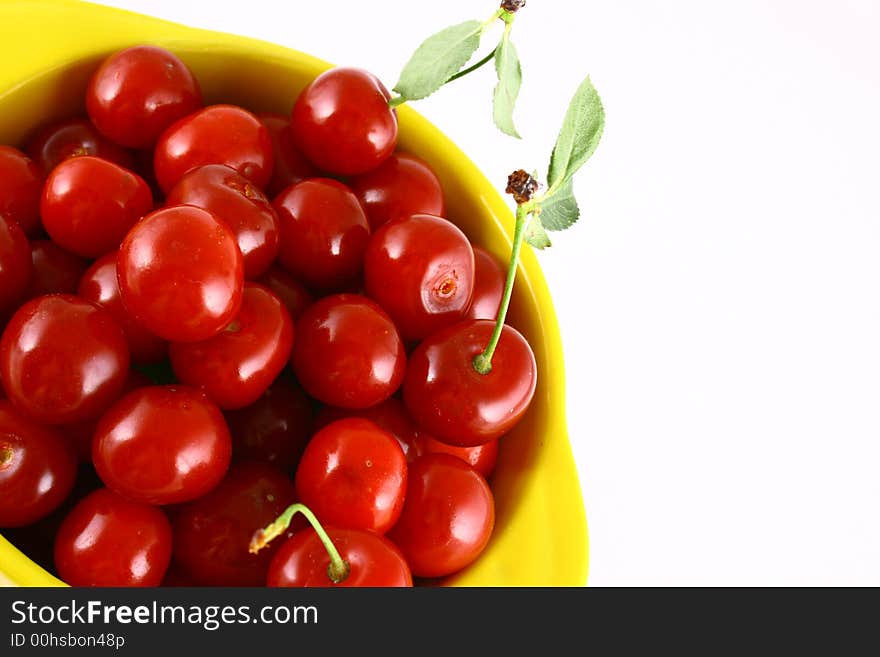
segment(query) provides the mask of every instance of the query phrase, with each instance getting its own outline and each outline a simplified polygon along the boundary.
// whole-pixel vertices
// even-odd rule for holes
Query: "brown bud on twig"
[[[503,0],[501,3],[501,8],[510,13],[515,13],[526,5],[526,0]]]
[[[520,169],[509,175],[506,189],[506,193],[513,195],[516,202],[519,205],[529,202],[539,187],[538,181],[531,175],[524,170]]]

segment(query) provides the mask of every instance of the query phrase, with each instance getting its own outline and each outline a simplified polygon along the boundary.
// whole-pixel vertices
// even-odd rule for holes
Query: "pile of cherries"
[[[301,92],[289,118],[222,104],[205,107],[197,80],[181,60],[161,48],[141,46],[114,53],[93,74],[84,99],[88,117],[59,121],[32,134],[23,151],[0,145],[0,529],[35,558],[48,543],[56,574],[71,585],[397,586],[454,573],[474,561],[488,543],[494,524],[494,500],[486,479],[493,471],[500,437],[520,421],[535,391],[536,367],[531,348],[518,332],[504,325],[488,374],[476,371],[472,360],[485,349],[494,330],[505,283],[504,269],[446,218],[443,189],[430,167],[414,155],[396,151],[398,123],[386,89],[372,74],[339,67],[320,75]],[[308,508],[278,539],[257,553],[249,551],[253,537],[296,502]],[[333,576],[326,538],[346,566]]]

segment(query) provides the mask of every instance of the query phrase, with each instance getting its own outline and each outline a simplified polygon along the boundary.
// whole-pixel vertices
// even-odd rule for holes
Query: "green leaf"
[[[476,20],[465,22],[445,29],[431,36],[420,45],[404,68],[393,90],[410,101],[420,99],[434,93],[467,63],[479,46],[483,26],[481,22]]]
[[[579,209],[573,193],[573,182],[570,178],[551,196],[540,202],[540,217],[542,225],[546,230],[553,231],[563,230],[574,224],[579,219]]]
[[[605,122],[605,115],[601,100],[588,76],[577,90],[570,104],[551,157],[548,175],[548,184],[551,189],[568,181],[593,154],[601,138]]]
[[[520,89],[522,80],[521,64],[516,50],[509,36],[509,29],[506,29],[498,46],[495,51],[495,66],[499,81],[494,90],[493,117],[495,124],[503,133],[516,138],[520,138],[513,121],[513,112]]]
[[[525,228],[524,240],[533,247],[540,250],[551,246],[551,242],[545,231],[540,218],[538,215],[532,214]]]

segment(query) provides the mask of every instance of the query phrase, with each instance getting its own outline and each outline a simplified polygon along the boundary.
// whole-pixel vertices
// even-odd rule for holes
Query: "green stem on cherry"
[[[526,227],[532,205],[528,202],[517,204],[513,243],[504,290],[496,321],[495,328],[485,349],[473,359],[473,367],[479,373],[485,375],[490,373],[492,368],[492,358],[501,336],[510,303],[520,254],[524,239]]]
[[[274,539],[284,533],[297,513],[302,513],[309,522],[323,544],[330,559],[327,571],[328,576],[333,583],[337,584],[345,580],[350,573],[350,566],[341,556],[327,533],[312,511],[300,502],[291,505],[269,525],[255,532],[250,542],[249,551],[255,554],[265,547]]]
[[[479,61],[473,65],[455,74],[447,80],[446,85],[477,70],[494,59],[497,48],[495,48]]]
[[[483,58],[471,66],[455,74],[444,83],[444,86],[477,70],[494,59],[496,53],[497,47],[496,47]],[[395,108],[404,104],[408,101],[405,97],[399,95],[390,99],[388,103],[391,108]]]
[[[399,95],[392,98],[388,100],[388,105],[393,109],[406,103],[407,99],[403,96]]]

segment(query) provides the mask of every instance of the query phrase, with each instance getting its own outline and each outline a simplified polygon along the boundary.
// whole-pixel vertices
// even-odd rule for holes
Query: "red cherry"
[[[8,528],[24,526],[35,522],[46,516],[63,502],[72,490],[76,476],[76,457],[72,444],[53,429],[39,425],[24,415],[7,400],[0,400],[0,527]]]
[[[117,252],[113,251],[98,259],[84,274],[79,284],[78,293],[80,297],[105,309],[112,315],[124,332],[129,346],[132,361],[136,363],[152,363],[160,361],[167,357],[168,343],[147,330],[131,316],[123,304],[119,288],[117,274]]]
[[[20,301],[28,288],[33,272],[30,244],[21,227],[15,222],[0,216],[0,313],[4,313]]]
[[[257,114],[258,118],[263,122],[269,132],[273,147],[274,163],[272,177],[266,189],[267,195],[276,196],[289,186],[305,179],[320,175],[313,165],[299,152],[294,144],[290,128],[290,122],[286,116],[274,114]]]
[[[281,545],[270,564],[267,585],[273,587],[412,587],[412,579],[408,565],[400,551],[388,539],[367,531],[326,527],[327,533],[350,570],[346,578],[337,583],[330,579],[328,572],[330,561],[326,549],[315,531],[310,528],[298,532]]]
[[[40,225],[39,208],[43,182],[43,174],[38,165],[20,151],[12,147],[0,145],[0,216],[18,223],[28,236],[32,237],[39,233]]]
[[[310,401],[296,384],[282,376],[254,403],[240,410],[226,412],[226,419],[232,436],[234,461],[255,460],[266,462],[285,472],[293,472],[312,433],[312,407]]]
[[[260,278],[259,282],[271,289],[286,307],[291,317],[294,321],[298,320],[305,310],[313,301],[312,296],[306,288],[287,272],[277,266],[273,266]]]
[[[33,240],[31,244],[31,257],[33,269],[33,273],[26,295],[28,299],[44,295],[64,293],[71,294],[76,293],[78,284],[88,267],[87,261],[66,251],[50,240]]]
[[[272,143],[268,131],[258,118],[243,108],[232,105],[213,105],[181,119],[169,127],[162,135],[156,147],[154,161],[156,176],[161,187],[167,194],[191,169],[210,164],[224,164],[236,170],[260,188],[264,188],[270,179],[273,163]]]
[[[340,175],[352,175],[364,173],[378,167],[394,150],[397,142],[398,128],[396,113],[388,105],[390,94],[375,76],[363,70],[351,68],[334,68],[319,75],[300,94],[293,108],[291,119],[291,129],[294,141],[300,151],[313,163],[323,170]]]
[[[442,453],[455,456],[471,466],[485,478],[489,477],[494,470],[497,459],[499,443],[498,439],[473,447],[458,447],[440,441],[423,432],[418,432],[415,448],[408,452],[408,460],[411,461],[420,456],[426,454]]]
[[[144,148],[154,145],[164,130],[177,120],[197,110],[202,104],[201,93],[197,81],[185,64],[175,55],[163,49],[151,46],[137,46],[117,52],[105,60],[91,78],[86,93],[87,112],[98,130],[117,144],[134,148]]]
[[[396,438],[408,460],[414,459],[413,452],[416,447],[419,430],[410,418],[402,402],[395,397],[391,397],[379,404],[365,409],[355,410],[326,406],[320,409],[315,418],[315,429],[320,429],[340,419],[355,417],[370,420]]]
[[[372,422],[359,418],[350,418],[336,421],[318,431],[307,445],[296,472],[295,482],[298,498],[326,523],[342,528],[361,529],[383,534],[395,524],[403,506],[407,475],[406,457],[395,438]]]
[[[169,341],[192,342],[207,339],[219,333],[233,320],[241,305],[243,282],[243,260],[234,235],[224,224],[208,211],[189,206],[173,206],[152,213],[140,221],[128,234],[119,250],[117,268],[122,300],[133,317],[151,332]]]
[[[101,414],[123,389],[129,366],[129,353],[125,335],[110,313],[73,295],[49,295],[32,300],[22,305],[9,322],[0,340],[0,376],[7,395],[14,404],[36,420],[46,424],[62,424],[88,420]]]
[[[411,340],[421,339],[464,318],[472,298],[474,273],[474,257],[472,248],[466,236],[453,223],[441,218],[428,215],[415,215],[405,219],[399,219],[385,224],[372,236],[366,251],[364,265],[365,285],[368,296],[378,302],[394,321],[404,339]]]
[[[160,585],[162,587],[195,587],[199,585],[197,581],[187,572],[180,566],[172,561]]]
[[[265,584],[270,562],[280,544],[255,554],[248,553],[249,542],[254,532],[273,521],[284,509],[295,501],[296,493],[291,481],[271,465],[259,463],[244,463],[233,466],[220,484],[205,496],[185,505],[177,511],[173,524],[175,561],[200,585],[213,586],[261,586]]]
[[[48,125],[39,130],[27,143],[26,152],[42,169],[45,174],[49,174],[56,166],[67,159],[83,156],[95,156],[114,163],[126,169],[133,169],[134,159],[131,153],[100,134],[94,126],[86,119],[75,118],[62,120]]]
[[[260,276],[271,266],[278,252],[279,236],[278,221],[275,211],[265,196],[253,183],[233,169],[224,165],[207,165],[192,170],[177,183],[166,198],[166,205],[192,205],[208,210],[227,225],[235,235],[244,260],[244,271],[246,279],[251,280]]]
[[[91,445],[97,423],[96,419],[61,426],[59,429],[73,446],[80,463],[91,463]]]
[[[155,207],[161,205],[164,195],[156,179],[153,163],[154,150],[152,148],[133,150],[134,163],[133,170],[147,182],[153,194],[154,202]]]
[[[486,320],[468,320],[433,335],[420,344],[411,355],[403,388],[405,404],[414,420],[433,436],[452,445],[469,447],[484,444],[508,432],[520,419],[527,409],[535,391],[537,371],[534,355],[527,341],[514,329],[505,325],[492,360],[492,370],[487,374],[480,374],[473,368],[473,359],[484,350],[494,329],[494,322]]]
[[[126,586],[153,587],[161,583],[170,562],[172,550],[172,534],[169,522],[162,510],[142,503],[131,501],[109,490],[103,488],[89,494],[73,508],[62,523],[55,541],[55,562],[60,578],[73,587]]]
[[[481,247],[473,246],[475,262],[474,277],[474,291],[472,301],[466,317],[470,319],[485,319],[494,321],[497,317],[501,302],[506,278],[506,274],[495,258]]]
[[[397,523],[389,533],[389,537],[400,549],[409,564],[413,574],[422,577],[438,577],[455,573],[474,561],[487,545],[494,526],[494,498],[484,478],[460,459],[447,454],[430,454],[415,460],[410,466],[409,479],[403,511]]]
[[[215,487],[225,475],[231,457],[231,442],[228,430],[220,410],[199,391],[185,386],[172,385],[145,387],[129,393],[114,404],[100,420],[94,437],[92,457],[98,474],[107,487],[131,499],[151,504],[174,504],[199,498]]]
[[[204,390],[211,399],[223,409],[243,408],[255,402],[270,386],[289,360],[294,337],[293,323],[280,300],[269,289],[257,284],[249,283],[244,286],[242,305],[236,318],[219,334],[204,341],[189,343],[173,343],[170,348],[170,358],[175,374],[181,382]]]
[[[81,463],[91,463],[92,455],[92,442],[98,423],[98,418],[75,423],[63,425],[58,429],[74,446],[78,458]],[[135,370],[130,370],[124,386],[118,397],[119,399],[126,394],[139,388],[152,385],[152,381],[145,375]],[[95,475],[96,481],[100,481]]]
[[[321,178],[303,181],[285,190],[274,202],[281,228],[280,262],[284,268],[309,287],[338,290],[355,280],[361,272],[365,249],[369,240],[370,230],[364,211],[354,194],[344,185],[334,180]]]
[[[32,561],[50,572],[55,572],[53,553],[55,538],[64,519],[72,508],[87,494],[101,487],[101,483],[91,466],[85,465],[76,469],[76,478],[72,489],[61,504],[40,520],[16,528],[0,529],[4,538],[15,546]],[[63,434],[64,429],[53,428],[54,432]]]
[[[116,249],[134,224],[152,209],[153,202],[152,193],[146,182],[137,175],[109,161],[88,155],[67,160],[58,165],[48,177],[42,196],[41,213],[45,229],[57,244],[76,255],[88,258],[96,258]]]
[[[383,224],[396,219],[404,219],[415,214],[427,214],[444,217],[446,213],[443,190],[435,173],[424,161],[411,154],[398,152],[393,154],[374,170],[353,178],[351,182],[351,188],[364,207],[372,230],[376,231]]]
[[[391,319],[373,302],[363,296],[351,294],[341,294],[323,298],[308,308],[297,323],[292,363],[298,379],[308,394],[324,403],[345,408],[367,408],[382,402],[393,394],[400,386],[406,367],[406,358],[404,346]]]
[[[356,417],[369,420],[396,437],[409,463],[424,454],[431,453],[447,453],[462,459],[488,478],[494,469],[498,452],[498,440],[493,440],[485,444],[473,447],[457,447],[439,441],[418,428],[409,415],[402,401],[394,396],[379,404],[366,409],[354,410],[326,406],[320,409],[315,418],[314,425],[316,429],[320,429],[340,419]]]

